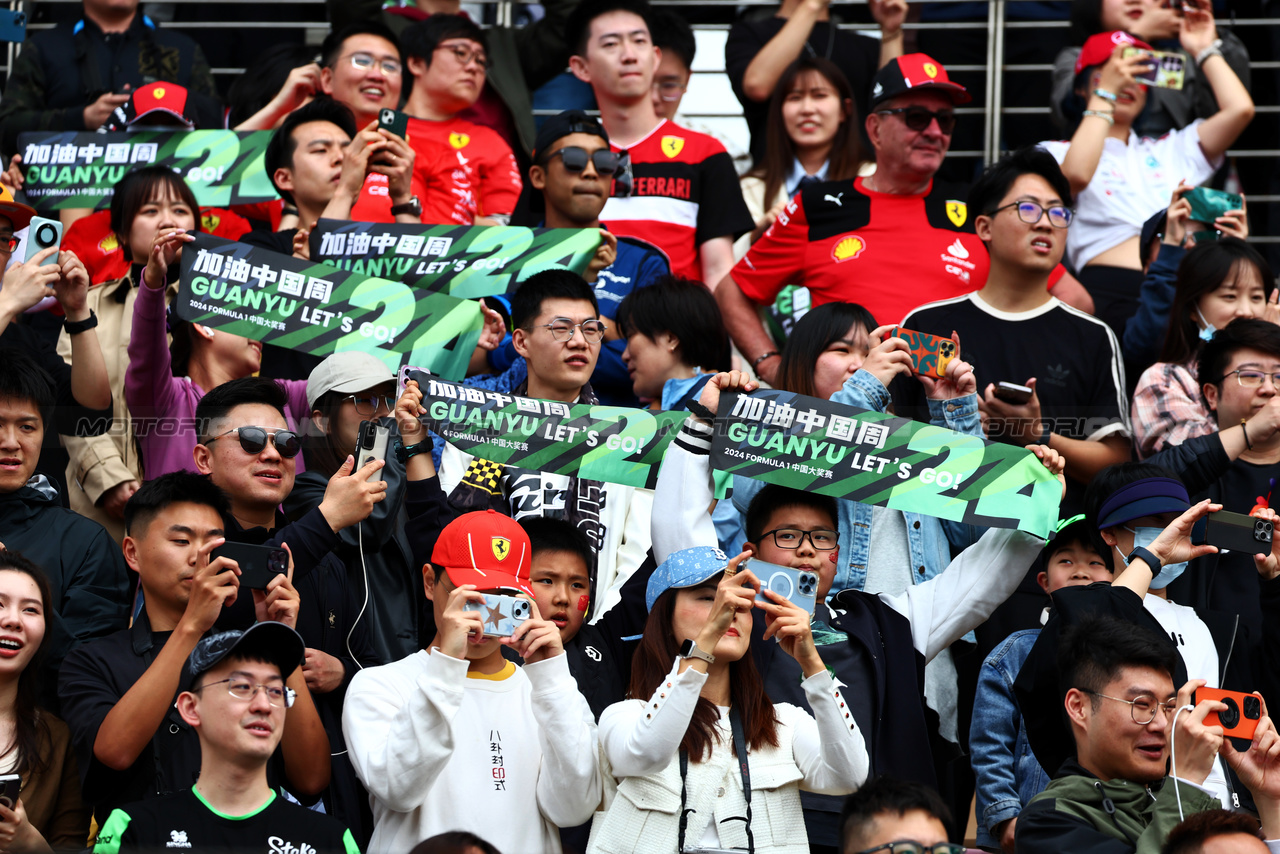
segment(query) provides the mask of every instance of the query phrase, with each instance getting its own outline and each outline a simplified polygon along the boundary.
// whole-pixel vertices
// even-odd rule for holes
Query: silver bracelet
[[[1110,125],[1114,125],[1114,117],[1111,112],[1091,110],[1085,110],[1083,113],[1083,117],[1090,117],[1090,116],[1102,118]]]
[[[1213,43],[1197,54],[1195,59],[1197,66],[1201,65],[1209,58],[1214,55],[1225,58],[1221,50],[1223,43],[1221,39],[1216,39]]]

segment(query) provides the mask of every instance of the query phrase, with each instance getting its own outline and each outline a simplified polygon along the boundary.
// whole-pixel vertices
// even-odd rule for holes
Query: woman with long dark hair
[[[1203,343],[1236,318],[1276,319],[1276,307],[1271,304],[1275,278],[1262,255],[1246,242],[1230,236],[1219,240],[1197,243],[1184,257],[1177,270],[1174,298],[1169,312],[1169,324],[1159,361],[1140,376],[1131,408],[1136,448],[1141,459],[1193,437],[1218,432],[1217,420],[1204,404],[1194,366]]]
[[[650,614],[633,660],[629,699],[606,708],[600,719],[600,743],[619,784],[617,797],[594,825],[588,854],[741,848],[754,853],[808,851],[798,787],[837,794],[850,792],[865,779],[870,762],[859,729],[846,718],[843,701],[814,644],[809,613],[771,590],[765,603],[755,601],[761,582],[752,572],[737,570],[746,552],[730,560],[719,548],[693,547],[671,554],[650,578],[645,596]],[[814,717],[796,705],[771,703],[750,652],[754,607],[766,613],[765,641],[773,639],[801,665],[810,702],[820,712]]]
[[[0,646],[0,774],[20,776],[19,795],[12,809],[0,803],[0,850],[32,852],[83,850],[88,837],[89,811],[81,801],[79,775],[67,725],[37,705],[39,661],[50,597],[49,583],[41,570],[20,554],[0,549],[0,640],[7,642]]]
[[[862,305],[850,303],[827,303],[808,312],[792,330],[801,334],[789,337],[781,356],[777,378],[777,387],[809,396],[830,399],[863,364],[873,344],[870,336],[877,326],[875,319]]]

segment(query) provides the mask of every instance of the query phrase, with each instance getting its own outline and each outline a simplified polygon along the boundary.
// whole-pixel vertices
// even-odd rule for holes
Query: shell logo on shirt
[[[470,141],[470,136],[464,133],[452,132],[449,135],[449,144],[456,149],[460,149],[466,147]]]
[[[118,249],[120,245],[117,236],[113,233],[109,233],[98,243],[98,248],[106,254],[110,254]]]
[[[664,136],[661,140],[660,145],[662,152],[669,158],[674,158],[679,155],[683,148],[685,143],[685,139],[675,136]]]
[[[967,218],[967,203],[956,200],[947,200],[945,208],[948,218],[955,226],[960,227],[964,224]]]
[[[511,553],[511,543],[509,539],[495,536],[491,538],[491,548],[494,555],[499,561],[504,560]]]
[[[937,77],[938,73],[938,68],[934,63],[927,62],[922,65],[922,69],[928,77],[932,79]]]
[[[853,235],[839,240],[833,248],[832,257],[837,263],[855,259],[864,251],[867,245],[865,239],[859,236]]]

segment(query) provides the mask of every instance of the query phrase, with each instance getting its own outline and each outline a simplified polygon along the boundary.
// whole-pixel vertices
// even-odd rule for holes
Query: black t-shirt
[[[849,80],[857,107],[858,127],[863,136],[864,149],[870,151],[863,124],[873,80],[879,64],[880,44],[878,40],[836,28],[833,23],[817,22],[810,33],[805,54],[829,59],[837,65]],[[742,105],[751,136],[750,150],[754,161],[760,164],[766,148],[766,128],[768,101],[756,102],[747,97],[742,88],[745,73],[752,60],[768,42],[778,34],[786,23],[786,19],[772,16],[763,19],[738,21],[730,29],[725,48],[726,70],[735,94]]]
[[[278,854],[285,852],[305,852],[317,854],[360,854],[350,832],[332,818],[286,801],[274,793],[262,807],[246,815],[229,816],[214,810],[193,788],[173,795],[132,804],[115,810],[100,830],[94,850],[95,854],[116,854],[120,852],[198,851],[215,852],[239,851]]]

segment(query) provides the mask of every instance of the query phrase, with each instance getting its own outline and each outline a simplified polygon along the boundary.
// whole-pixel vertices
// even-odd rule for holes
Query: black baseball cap
[[[874,77],[870,106],[872,110],[880,103],[911,91],[939,91],[950,98],[955,105],[971,102],[972,97],[963,86],[951,81],[944,66],[928,55],[921,53],[913,53],[894,58],[881,68]]]
[[[546,119],[538,131],[532,155],[535,161],[539,158],[540,154],[557,140],[574,133],[584,133],[596,135],[608,143],[608,135],[599,119],[581,110],[574,109],[562,112]]]
[[[282,678],[287,679],[304,660],[305,652],[305,643],[297,631],[280,622],[266,621],[257,623],[247,629],[224,632],[205,637],[198,643],[189,656],[188,665],[192,684],[203,674],[230,656],[266,661],[279,667]]]
[[[1145,221],[1142,227],[1140,237],[1140,260],[1145,264],[1153,243],[1165,230],[1167,222],[1167,209],[1162,209]]]

